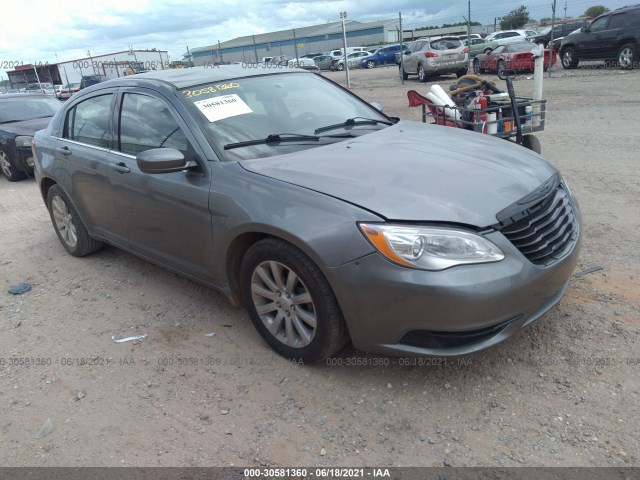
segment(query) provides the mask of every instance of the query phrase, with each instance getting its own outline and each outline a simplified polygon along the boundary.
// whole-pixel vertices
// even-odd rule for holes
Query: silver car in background
[[[414,41],[403,53],[402,63],[399,68],[401,77],[404,81],[411,75],[417,75],[420,82],[425,82],[431,76],[454,73],[459,77],[467,74],[468,66],[468,49],[458,37],[431,37]]]

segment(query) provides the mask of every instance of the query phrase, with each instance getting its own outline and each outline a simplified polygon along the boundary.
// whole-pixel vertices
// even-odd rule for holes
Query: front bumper
[[[566,256],[550,267],[540,267],[529,262],[499,231],[487,235],[505,254],[505,260],[494,263],[460,266],[437,272],[423,271],[396,266],[375,253],[330,270],[328,276],[344,315],[354,347],[373,352],[408,355],[430,355],[447,356],[464,355],[490,347],[508,338],[524,327],[532,323],[560,301],[577,262],[580,245],[580,233]]]
[[[16,149],[17,154],[15,158],[17,159],[18,163],[17,167],[29,176],[33,176],[34,172],[34,162],[32,150],[29,148],[21,147]]]

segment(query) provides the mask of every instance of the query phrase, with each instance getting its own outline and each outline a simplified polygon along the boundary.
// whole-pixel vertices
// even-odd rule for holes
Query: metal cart
[[[454,106],[442,105],[436,105],[429,99],[412,90],[407,92],[410,107],[422,106],[422,121],[426,123],[428,117],[432,117],[435,124],[461,128],[506,139],[513,139],[516,143],[536,152],[541,153],[541,146],[537,137],[531,133],[544,130],[545,120],[546,100],[535,100],[524,97],[516,97],[513,88],[512,80],[515,76],[515,71],[509,70],[503,70],[498,74],[501,79],[506,80],[508,92],[502,92],[491,83],[475,75],[462,76],[458,81],[473,80],[472,84],[455,89],[449,93],[454,102]],[[469,101],[469,93],[481,91],[488,101],[486,108],[482,108]],[[491,113],[496,114],[496,120],[489,121],[488,118]],[[501,112],[501,118],[497,118]]]

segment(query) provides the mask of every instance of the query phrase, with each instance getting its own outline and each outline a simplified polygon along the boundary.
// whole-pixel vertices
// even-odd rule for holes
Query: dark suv
[[[96,75],[86,75],[81,78],[80,87],[81,90],[89,86],[103,82],[107,80],[107,77],[102,75],[94,74]]]
[[[599,16],[589,25],[582,28],[580,32],[565,37],[560,48],[561,61],[564,68],[569,69],[576,68],[579,62],[585,60],[597,60],[614,61],[621,69],[630,69],[638,66],[638,51],[640,44],[640,5],[634,5],[620,8]]]
[[[566,36],[576,30],[589,25],[589,23],[585,21],[579,21],[575,22],[568,22],[563,24],[553,25],[553,38],[558,39]],[[543,44],[546,48],[551,40],[551,33],[552,27],[548,26],[536,35],[527,38],[528,41],[538,44]]]

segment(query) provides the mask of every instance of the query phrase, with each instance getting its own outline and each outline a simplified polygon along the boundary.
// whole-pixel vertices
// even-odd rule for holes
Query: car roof
[[[41,92],[28,92],[23,93],[7,93],[0,96],[0,99],[15,98],[29,98],[33,97],[42,98],[56,98],[51,95],[46,94]]]
[[[239,64],[232,64],[230,65],[218,65],[210,67],[206,66],[185,68],[181,69],[169,69],[152,71],[111,80],[97,85],[105,87],[109,85],[129,85],[132,83],[138,83],[159,82],[171,85],[179,89],[197,85],[231,79],[296,72],[308,73],[302,69],[287,69],[284,73],[282,68],[266,65],[258,70],[251,68],[247,68]]]

